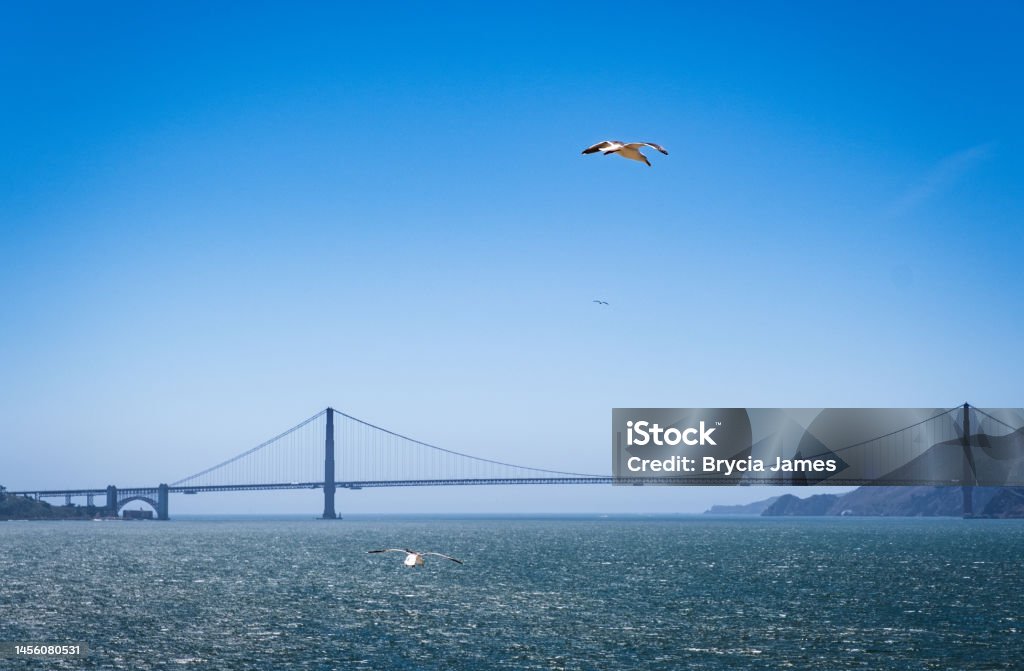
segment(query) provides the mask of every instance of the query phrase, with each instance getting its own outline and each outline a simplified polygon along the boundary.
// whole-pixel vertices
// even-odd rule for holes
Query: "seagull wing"
[[[668,156],[668,152],[661,146],[657,144],[648,142],[639,142],[637,143],[630,143],[624,146],[636,149],[645,146],[652,148]]]
[[[409,551],[403,549],[395,548],[388,548],[390,549],[386,549],[372,550],[367,552],[371,554],[375,553],[398,552],[408,553]]]
[[[622,144],[616,141],[602,141],[585,149],[580,153],[585,154],[590,154],[609,149]]]
[[[457,559],[440,553],[434,552],[426,552],[422,555],[431,555],[440,557],[446,559],[450,560],[458,564],[463,564],[463,561]]]

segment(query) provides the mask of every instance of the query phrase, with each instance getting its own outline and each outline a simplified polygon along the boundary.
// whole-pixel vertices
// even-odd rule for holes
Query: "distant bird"
[[[604,141],[593,145],[583,150],[582,155],[591,154],[600,151],[604,155],[617,154],[621,157],[645,163],[649,166],[652,166],[647,157],[638,150],[644,146],[652,148],[668,156],[668,152],[658,144],[646,142],[624,143],[620,141]]]
[[[606,301],[594,299],[592,302],[602,305],[606,305],[610,304]]]
[[[403,562],[405,566],[409,567],[420,566],[424,565],[424,557],[428,555],[437,556],[454,562],[461,565],[464,562],[449,556],[434,552],[418,552],[407,549],[392,548],[388,549],[384,549],[368,551],[371,554],[377,553],[398,552],[407,553]]]

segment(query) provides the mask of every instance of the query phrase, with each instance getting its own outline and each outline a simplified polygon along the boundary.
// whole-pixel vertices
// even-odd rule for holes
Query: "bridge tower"
[[[962,517],[973,517],[973,484],[976,480],[975,466],[970,443],[970,406],[966,402],[963,406],[963,436],[962,441],[963,457],[962,494]]]
[[[169,519],[169,489],[167,484],[162,483],[158,486],[157,513],[157,519],[165,521]]]
[[[326,411],[325,463],[323,492],[324,490],[324,506],[323,519],[337,519],[335,508],[335,488],[334,429],[334,412],[333,408],[328,407]]]
[[[116,486],[112,485],[109,485],[106,490],[106,495],[107,499],[106,502],[107,514],[111,516],[118,516],[118,495]]]

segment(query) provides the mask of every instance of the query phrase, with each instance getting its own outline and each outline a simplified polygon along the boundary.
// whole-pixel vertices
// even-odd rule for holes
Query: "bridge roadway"
[[[356,490],[366,488],[426,486],[493,485],[585,484],[612,484],[615,479],[611,476],[596,476],[592,477],[534,478],[464,478],[366,481],[334,481],[335,488]],[[179,486],[167,486],[168,493],[193,494],[212,492],[302,489],[322,489],[325,485],[324,481],[314,482],[262,483],[250,484]],[[7,491],[8,495],[25,496],[33,498],[51,498],[107,495],[108,488],[97,488],[93,489],[58,489],[48,490],[36,489],[21,491]],[[116,489],[118,493],[127,495],[154,494],[158,492],[159,487],[129,487]]]
[[[336,489],[357,490],[367,488],[434,486],[589,484],[613,484],[613,476],[590,476],[586,477],[465,478],[397,480],[340,481],[331,483],[322,481],[213,485],[181,485],[173,486],[162,484],[156,487],[136,487],[120,488],[113,486],[94,488],[6,491],[10,495],[30,497],[37,500],[45,498],[65,498],[65,503],[70,505],[72,497],[86,497],[90,506],[94,496],[106,496],[104,508],[111,514],[117,514],[123,506],[132,501],[140,500],[150,504],[157,512],[158,520],[168,520],[168,498],[171,493],[190,495],[211,492],[285,490],[315,489],[319,490]]]

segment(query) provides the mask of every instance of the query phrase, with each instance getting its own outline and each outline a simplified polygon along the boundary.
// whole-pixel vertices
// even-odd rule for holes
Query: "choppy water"
[[[220,670],[437,669],[1020,669],[1024,663],[1024,528],[1022,521],[850,519],[813,520],[711,519],[694,517],[671,520],[500,520],[103,523],[0,523],[0,641],[87,642],[93,649],[86,659],[60,662],[0,660],[0,669],[216,669]],[[462,567],[436,558],[417,570],[401,566],[402,555],[367,555],[365,550],[393,546],[440,550],[466,560]]]

